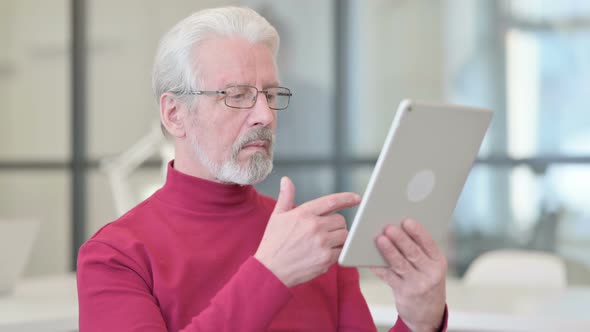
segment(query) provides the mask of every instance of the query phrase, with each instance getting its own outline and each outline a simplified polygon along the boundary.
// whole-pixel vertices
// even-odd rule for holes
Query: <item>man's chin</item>
[[[271,152],[265,148],[255,148],[257,149],[249,148],[241,150],[239,155],[237,159],[238,163],[242,166],[247,166],[246,164],[263,161],[266,162],[270,161],[271,163],[273,157]]]
[[[271,172],[273,168],[273,162],[272,157],[269,157],[265,152],[257,152],[247,156],[239,156],[242,158],[235,160],[234,166],[226,168],[220,173],[225,174],[222,177],[226,183],[232,183],[242,185],[253,185],[262,182]]]
[[[250,157],[254,155],[259,154],[263,155],[267,157],[271,157],[271,154],[269,149],[265,147],[255,146],[250,146],[248,147],[242,148],[240,151],[240,155],[243,156]]]

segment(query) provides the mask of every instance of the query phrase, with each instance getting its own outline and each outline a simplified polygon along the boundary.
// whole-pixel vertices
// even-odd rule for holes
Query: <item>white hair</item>
[[[244,38],[252,43],[262,43],[269,47],[275,59],[278,51],[280,40],[276,29],[263,17],[252,9],[243,7],[223,7],[199,11],[177,23],[161,40],[156,53],[152,75],[152,86],[153,92],[158,102],[161,95],[167,92],[172,92],[182,97],[197,89],[202,83],[203,79],[199,74],[199,63],[198,58],[199,46],[203,41],[213,38],[228,38],[236,36]]]

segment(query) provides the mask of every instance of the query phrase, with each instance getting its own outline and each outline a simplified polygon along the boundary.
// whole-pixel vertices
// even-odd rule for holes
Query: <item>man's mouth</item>
[[[270,145],[270,141],[266,140],[258,140],[250,142],[243,146],[243,149],[252,148],[256,148],[261,149],[268,150],[268,149]]]

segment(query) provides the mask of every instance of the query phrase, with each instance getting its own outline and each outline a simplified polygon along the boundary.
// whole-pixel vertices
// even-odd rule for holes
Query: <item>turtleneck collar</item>
[[[172,205],[191,211],[212,214],[222,213],[232,212],[242,212],[254,208],[257,198],[257,193],[254,187],[251,185],[244,186],[235,184],[224,184],[211,181],[185,174],[180,172],[174,168],[174,161],[172,160],[168,165],[166,182],[162,188],[156,194],[159,199]]]

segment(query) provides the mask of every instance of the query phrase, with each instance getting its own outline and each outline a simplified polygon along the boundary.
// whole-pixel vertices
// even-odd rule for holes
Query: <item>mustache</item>
[[[240,150],[246,145],[259,140],[264,140],[269,142],[269,148],[271,151],[274,143],[274,136],[273,131],[269,128],[263,127],[261,128],[257,128],[252,130],[241,136],[234,146],[232,151],[234,156],[238,155]]]

